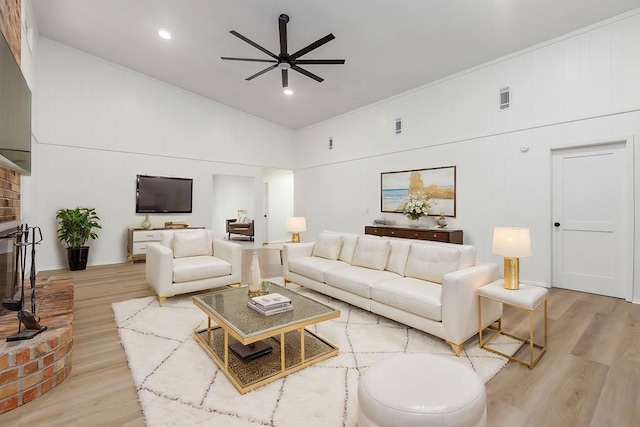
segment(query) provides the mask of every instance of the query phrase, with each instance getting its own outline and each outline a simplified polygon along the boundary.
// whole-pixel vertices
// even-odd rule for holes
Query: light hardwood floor
[[[549,301],[549,332],[548,351],[533,370],[512,362],[487,383],[489,426],[639,426],[640,421],[640,306],[616,299],[552,288]],[[144,420],[113,318],[111,303],[153,294],[144,281],[144,264],[126,264],[92,267],[80,272],[59,271],[39,273],[49,275],[72,275],[75,285],[75,305],[73,367],[71,375],[60,385],[39,399],[0,416],[0,426],[144,426]],[[278,251],[259,251],[264,278],[280,271]],[[505,323],[523,335],[527,330],[527,319],[519,311],[506,310]],[[252,252],[245,250],[244,262],[246,270]]]

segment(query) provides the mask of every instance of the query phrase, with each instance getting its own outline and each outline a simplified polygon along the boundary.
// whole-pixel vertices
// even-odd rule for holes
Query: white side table
[[[504,288],[504,281],[500,279],[478,289],[478,324],[482,326],[482,298],[493,300],[529,312],[529,326],[530,330],[528,338],[522,337],[507,333],[502,330],[502,319],[499,319],[497,328],[490,328],[497,331],[487,339],[483,341],[483,331],[481,326],[479,332],[479,339],[480,347],[492,352],[506,357],[512,360],[520,363],[530,368],[534,367],[546,350],[547,340],[547,291],[545,288],[519,283],[519,290],[510,290]],[[488,344],[500,334],[502,334],[523,342],[513,356],[504,353],[494,348],[489,347]],[[534,313],[536,309],[542,303],[544,303],[544,339],[542,344],[534,343]],[[529,344],[529,360],[520,359],[514,356],[525,344]],[[534,349],[539,350],[534,352]]]

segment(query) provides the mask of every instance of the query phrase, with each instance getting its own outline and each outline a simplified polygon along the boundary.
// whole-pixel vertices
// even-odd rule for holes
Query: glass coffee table
[[[287,312],[266,316],[255,311],[247,306],[248,296],[247,288],[226,288],[192,297],[194,304],[204,311],[208,317],[207,329],[193,331],[196,340],[215,362],[242,394],[318,362],[337,355],[339,351],[337,347],[304,328],[317,323],[339,317],[340,311],[272,283],[270,289],[272,293],[276,292],[291,299],[293,310]],[[261,353],[251,354],[252,349],[262,350]]]

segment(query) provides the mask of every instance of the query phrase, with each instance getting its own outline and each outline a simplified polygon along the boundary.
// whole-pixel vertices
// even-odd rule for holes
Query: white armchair
[[[242,258],[241,245],[223,240],[213,239],[210,231],[202,229],[196,230],[166,230],[161,232],[161,243],[147,243],[146,260],[146,280],[158,296],[160,306],[169,297],[181,294],[209,289],[239,283],[241,279]]]

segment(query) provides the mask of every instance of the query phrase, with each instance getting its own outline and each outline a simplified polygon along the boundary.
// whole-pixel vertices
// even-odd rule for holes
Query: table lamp
[[[288,217],[286,224],[287,232],[292,233],[292,243],[300,243],[299,233],[306,231],[306,217]]]
[[[504,256],[504,289],[519,290],[519,258],[531,256],[531,249],[530,232],[528,228],[518,227],[494,227],[492,253]]]

